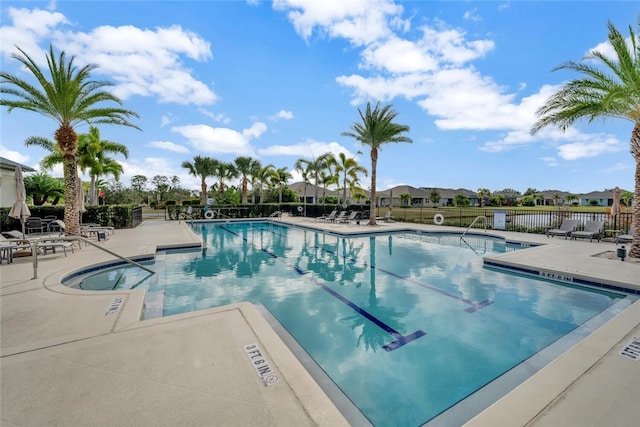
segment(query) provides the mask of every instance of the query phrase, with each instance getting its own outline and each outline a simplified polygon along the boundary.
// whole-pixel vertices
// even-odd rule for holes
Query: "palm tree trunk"
[[[376,220],[376,212],[375,208],[376,202],[376,187],[377,167],[377,163],[378,153],[377,148],[372,147],[370,155],[371,159],[371,187],[370,216],[368,225],[377,225]]]
[[[206,180],[203,178],[201,181],[201,202],[202,206],[206,206],[207,204],[207,189]]]
[[[247,204],[247,179],[245,175],[242,180],[242,198],[241,203],[243,204]]]
[[[91,174],[90,178],[90,182],[89,199],[88,201],[90,205],[95,205],[96,203],[96,176]]]
[[[64,215],[65,230],[67,235],[74,236],[80,236],[80,231],[79,210],[77,194],[77,163],[74,157],[70,159],[66,157],[63,161],[65,186],[64,191],[65,200]]]
[[[633,240],[631,246],[629,254],[630,257],[640,258],[640,122],[635,124],[631,137],[631,152],[636,162],[635,177],[634,202],[632,218],[632,222],[634,226]]]

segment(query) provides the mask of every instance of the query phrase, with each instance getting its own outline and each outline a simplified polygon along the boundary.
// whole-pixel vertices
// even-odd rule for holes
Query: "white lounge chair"
[[[546,233],[547,237],[554,236],[564,236],[566,240],[576,228],[578,224],[578,220],[564,219],[558,229],[549,229]]]
[[[586,221],[585,225],[584,230],[580,231],[575,231],[571,232],[571,239],[582,238],[589,238],[591,242],[595,237],[600,242],[601,238],[604,225],[604,221]]]
[[[337,216],[332,220],[329,220],[336,223],[339,223],[345,220],[346,218],[347,211],[341,211],[339,215]]]

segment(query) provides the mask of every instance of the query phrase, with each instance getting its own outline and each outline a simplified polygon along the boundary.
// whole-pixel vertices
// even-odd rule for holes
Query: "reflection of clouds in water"
[[[250,301],[263,303],[343,390],[369,415],[393,412],[398,414],[397,424],[418,425],[425,420],[404,418],[415,407],[426,413],[438,412],[561,336],[576,323],[609,305],[605,297],[589,295],[586,299],[576,290],[482,268],[482,258],[469,248],[461,249],[458,237],[405,238],[393,235],[391,251],[388,236],[375,236],[375,269],[371,269],[370,237],[338,238],[309,231],[291,230],[286,238],[275,236],[279,228],[247,232],[248,246],[237,237],[220,237],[209,231],[208,239],[220,245],[207,252],[212,256],[226,251],[237,252],[236,258],[228,254],[218,263],[247,261],[260,267],[259,275],[237,278],[236,269],[221,268],[213,277],[202,277],[177,286],[173,295],[174,304],[202,308],[229,302]],[[395,340],[392,336],[319,287],[315,281],[326,285],[401,333],[408,334],[420,329],[428,334],[392,352],[383,351],[382,346]],[[386,273],[383,269],[472,301],[495,300],[494,304],[473,313],[464,312],[468,304]],[[277,260],[259,250],[263,247],[282,257]],[[183,257],[182,264],[187,265],[202,254]],[[310,272],[300,276],[294,269]],[[379,396],[385,396],[384,404],[379,404]],[[187,294],[195,295],[194,303]],[[497,244],[489,241],[487,248]]]

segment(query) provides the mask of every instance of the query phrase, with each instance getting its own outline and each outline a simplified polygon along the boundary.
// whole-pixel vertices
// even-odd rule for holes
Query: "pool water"
[[[139,269],[121,268],[92,275],[79,285],[84,289],[141,287],[147,290],[145,318],[170,315],[245,301],[263,305],[370,421],[375,426],[417,426],[427,422],[621,300],[625,295],[559,284],[483,268],[482,255],[516,250],[499,239],[441,234],[400,233],[361,235],[349,237],[266,222],[231,223],[195,223],[193,227],[206,243],[206,250],[158,253],[154,267],[156,274],[150,277]]]

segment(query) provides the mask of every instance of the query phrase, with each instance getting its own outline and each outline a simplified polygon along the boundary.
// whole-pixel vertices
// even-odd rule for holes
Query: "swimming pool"
[[[78,284],[85,289],[103,289],[141,287],[147,290],[145,318],[163,316],[244,301],[262,304],[374,425],[420,425],[431,420],[483,387],[510,372],[604,312],[627,304],[622,294],[576,287],[484,269],[481,255],[517,249],[497,239],[442,234],[398,233],[361,235],[351,237],[266,222],[193,224],[194,230],[200,234],[208,247],[201,251],[173,251],[158,253],[152,277],[137,269],[119,268],[95,274]]]

